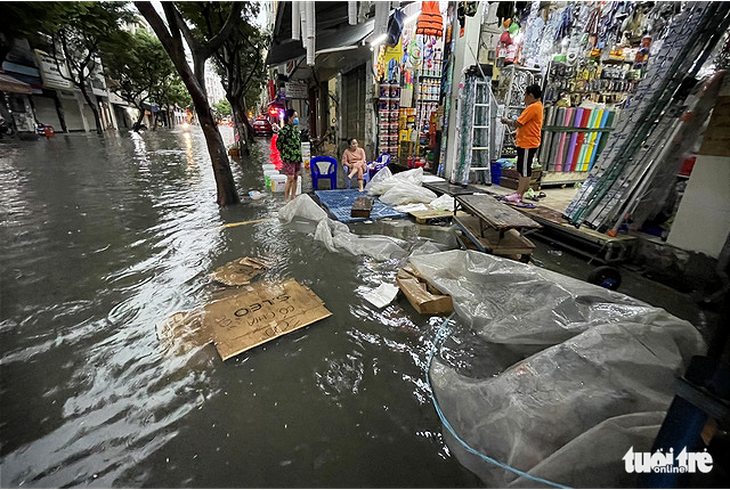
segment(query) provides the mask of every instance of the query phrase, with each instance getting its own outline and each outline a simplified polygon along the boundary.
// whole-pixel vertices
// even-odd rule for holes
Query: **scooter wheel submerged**
[[[588,275],[587,282],[598,285],[611,290],[617,290],[621,284],[621,273],[616,269],[609,266],[603,266],[595,269]]]

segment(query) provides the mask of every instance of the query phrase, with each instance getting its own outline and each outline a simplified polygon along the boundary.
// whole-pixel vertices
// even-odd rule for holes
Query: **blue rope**
[[[455,439],[469,452],[479,457],[486,462],[494,465],[524,477],[553,487],[565,489],[571,489],[572,487],[565,486],[551,481],[534,476],[485,455],[474,449],[466,442],[459,437],[446,418],[441,409],[436,399],[434,391],[430,378],[430,367],[436,351],[438,344],[444,340],[448,333],[447,326],[448,322],[453,318],[454,314],[453,312],[440,326],[432,346],[425,369],[426,371],[426,379],[430,392],[432,401],[442,423]]]

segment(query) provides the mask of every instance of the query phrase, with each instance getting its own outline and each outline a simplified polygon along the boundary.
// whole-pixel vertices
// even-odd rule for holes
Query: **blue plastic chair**
[[[376,173],[389,164],[391,157],[388,153],[382,153],[376,161],[370,162],[368,166],[369,170],[369,177],[372,178]]]
[[[318,191],[318,181],[321,179],[330,179],[331,189],[337,189],[337,161],[335,158],[327,156],[315,156],[310,162],[310,168],[311,172],[313,189]],[[327,162],[329,164],[325,173],[321,171],[320,166],[325,167]]]
[[[377,160],[368,163],[368,171],[364,173],[363,178],[366,185],[372,177],[380,170],[389,164],[390,160],[390,155],[386,153],[382,153]],[[347,178],[347,176],[349,173],[349,168],[345,165],[343,165],[345,172],[347,183],[347,189],[351,189],[351,179]]]

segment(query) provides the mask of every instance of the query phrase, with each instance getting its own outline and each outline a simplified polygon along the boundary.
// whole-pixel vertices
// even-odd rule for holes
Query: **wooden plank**
[[[372,197],[361,196],[356,198],[351,209],[351,217],[358,217],[369,218],[372,210],[374,201]]]
[[[414,217],[419,224],[425,224],[428,220],[435,219],[451,217],[454,215],[453,212],[444,210],[429,209],[424,211],[417,211],[409,212],[410,215]]]
[[[429,314],[450,313],[453,309],[453,304],[451,296],[442,294],[421,277],[419,273],[409,266],[397,272],[396,281],[397,285],[417,312],[421,314]]]
[[[535,247],[534,243],[522,236],[515,230],[511,229],[506,231],[501,239],[498,231],[493,229],[486,229],[482,235],[480,232],[478,217],[470,216],[455,217],[456,223],[468,238],[482,251],[502,255],[531,254]]]
[[[597,231],[584,226],[580,228],[577,228],[568,222],[559,212],[543,206],[538,206],[533,209],[522,209],[519,211],[530,216],[547,227],[558,228],[566,233],[600,244],[604,244],[614,242],[632,242],[638,239],[634,236],[621,235],[614,237],[610,237]]]
[[[494,197],[485,195],[463,195],[456,197],[457,202],[463,206],[466,211],[482,220],[491,228],[501,231],[510,229],[529,228],[539,228],[541,225],[529,217],[523,214],[506,204],[498,202]]]

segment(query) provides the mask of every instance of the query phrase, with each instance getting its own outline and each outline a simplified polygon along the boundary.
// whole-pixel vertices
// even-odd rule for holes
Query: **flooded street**
[[[0,148],[2,314],[0,323],[1,483],[3,487],[353,487],[482,487],[481,481],[452,458],[441,436],[441,425],[429,399],[422,369],[439,320],[417,315],[402,296],[384,310],[376,310],[357,294],[358,288],[394,280],[396,264],[329,252],[311,235],[271,220],[231,227],[221,225],[271,218],[284,200],[270,194],[258,202],[243,198],[245,191],[264,187],[260,164],[268,160],[267,141],[260,140],[250,160],[232,166],[244,204],[220,210],[215,202],[215,183],[201,132],[159,131],[140,135],[123,133],[58,135],[51,140],[3,142]],[[175,312],[200,307],[223,290],[206,276],[220,265],[242,256],[258,257],[274,265],[263,276],[266,281],[292,278],[313,289],[334,315],[223,363],[213,346],[161,345],[154,326]]]

